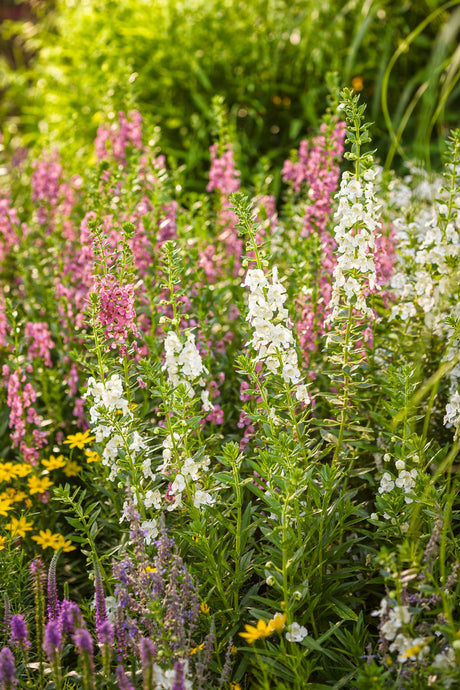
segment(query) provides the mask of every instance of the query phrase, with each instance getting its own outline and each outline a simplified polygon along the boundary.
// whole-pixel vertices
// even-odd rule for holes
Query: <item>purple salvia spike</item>
[[[60,620],[51,620],[45,625],[43,648],[50,661],[53,662],[63,649],[62,628]]]
[[[94,557],[94,572],[95,576],[94,580],[95,586],[95,617],[96,631],[104,621],[107,619],[104,590],[101,572],[99,564]]]
[[[82,627],[82,615],[79,607],[75,602],[68,600],[62,600],[60,607],[60,621],[63,631],[68,634],[72,634],[76,628]]]
[[[185,681],[184,668],[182,663],[179,659],[174,666],[175,675],[171,690],[185,690]]]
[[[83,686],[84,690],[94,690],[94,654],[93,643],[90,633],[84,628],[78,628],[73,635],[73,640],[80,658],[83,672]]]
[[[116,674],[119,690],[135,690],[134,687],[129,680],[126,674],[124,667],[120,663],[116,669]]]
[[[16,614],[11,617],[10,626],[10,637],[12,645],[25,650],[30,648],[31,644],[28,638],[28,631],[24,616],[21,614]]]
[[[52,621],[58,619],[60,608],[60,604],[58,594],[56,576],[56,568],[59,552],[56,552],[53,557],[50,564],[48,574],[47,599],[47,603],[48,621]]]
[[[17,687],[18,683],[16,676],[16,672],[14,655],[8,647],[3,647],[0,652],[0,687],[4,690],[11,690]]]

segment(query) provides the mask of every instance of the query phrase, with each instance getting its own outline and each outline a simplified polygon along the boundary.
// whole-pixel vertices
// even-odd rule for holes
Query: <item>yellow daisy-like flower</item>
[[[50,529],[40,530],[38,535],[31,536],[33,540],[44,549],[50,547],[56,550],[60,547],[57,544],[57,540],[60,535],[56,535],[52,533]]]
[[[64,552],[68,552],[72,551],[77,548],[71,544],[73,543],[69,540],[66,541],[64,536],[60,534],[54,534],[56,546],[52,546],[56,552],[61,546]]]
[[[148,580],[151,574],[155,573],[157,570],[157,568],[149,566],[146,567],[146,568],[141,571],[146,575],[147,579]]]
[[[201,644],[195,647],[190,650],[189,655],[195,655],[198,651],[203,650],[204,646],[204,643],[201,643]]]
[[[274,631],[280,633],[283,629],[285,625],[286,621],[286,614],[276,613],[274,617],[268,622],[268,626]]]
[[[231,682],[230,683],[230,690],[242,690],[241,687],[242,686],[238,683],[233,681]]]
[[[27,494],[24,491],[10,487],[0,495],[16,503],[20,502],[26,498],[27,498]]]
[[[91,431],[87,430],[83,433],[79,432],[73,435],[68,435],[66,440],[63,443],[68,444],[71,449],[76,447],[83,450],[85,444],[89,443],[95,439],[95,436],[89,436],[90,432]]]
[[[56,457],[52,454],[48,460],[42,460],[42,465],[49,471],[62,468],[66,465],[66,461],[62,454]]]
[[[64,474],[68,477],[70,477],[77,476],[80,471],[81,471],[82,467],[75,461],[68,461],[65,466],[63,470]]]
[[[0,463],[0,482],[9,481],[17,476],[14,465],[12,462]]]
[[[12,509],[12,503],[11,499],[4,498],[0,498],[0,515],[6,516],[8,512],[8,511]]]
[[[204,615],[208,615],[210,612],[210,608],[207,603],[203,602],[202,602],[200,606],[200,610]]]
[[[269,636],[274,632],[274,628],[270,627],[270,623],[271,622],[267,623],[261,619],[257,621],[257,626],[245,625],[246,632],[240,633],[238,634],[242,637],[250,644],[261,638],[265,638]]]
[[[23,463],[16,463],[13,467],[16,477],[23,477],[27,476],[32,472],[32,468],[31,465]]]
[[[20,537],[24,538],[26,536],[26,532],[33,529],[33,523],[28,521],[23,515],[18,519],[12,516],[11,522],[6,525],[6,529],[10,530],[12,537]]]
[[[91,463],[100,462],[101,459],[99,455],[96,451],[92,451],[86,450],[85,452],[87,463]]]
[[[49,478],[47,477],[40,478],[34,475],[28,478],[28,486],[30,495],[37,494],[41,494],[47,491],[53,484]]]
[[[6,538],[0,536],[0,551],[4,549],[5,548]]]

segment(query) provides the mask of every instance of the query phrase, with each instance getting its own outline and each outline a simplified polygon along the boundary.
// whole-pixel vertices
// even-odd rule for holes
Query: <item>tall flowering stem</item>
[[[33,579],[33,585],[35,600],[36,639],[39,676],[39,684],[42,688],[44,681],[43,666],[44,658],[43,651],[45,612],[44,582],[45,578],[45,568],[41,559],[37,557],[30,565],[30,569]]]
[[[338,390],[338,432],[333,461],[337,462],[342,454],[346,427],[350,427],[350,413],[352,390],[357,383],[358,373],[364,357],[363,348],[358,346],[364,336],[362,326],[374,318],[374,313],[368,303],[368,297],[376,288],[376,269],[374,259],[376,232],[379,223],[378,214],[379,207],[375,199],[373,181],[377,175],[371,167],[373,162],[372,153],[362,153],[362,145],[370,142],[369,124],[362,120],[366,105],[358,105],[359,97],[345,88],[342,93],[342,108],[347,120],[346,143],[351,143],[351,151],[345,153],[345,158],[354,162],[354,174],[347,172],[343,174],[340,189],[337,195],[339,205],[334,217],[336,224],[334,230],[338,256],[334,274],[334,282],[330,303],[331,310],[328,321],[332,326],[328,341],[331,351],[329,359],[334,368],[330,378]]]

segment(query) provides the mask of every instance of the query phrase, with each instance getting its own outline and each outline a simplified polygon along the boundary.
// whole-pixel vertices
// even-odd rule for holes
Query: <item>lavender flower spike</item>
[[[99,564],[94,557],[94,572],[95,576],[94,580],[95,586],[95,617],[96,630],[97,632],[103,622],[107,619],[104,590],[101,572]]]
[[[47,593],[48,599],[47,603],[48,621],[51,621],[57,619],[59,615],[60,605],[58,594],[56,578],[56,568],[59,552],[56,552],[53,557],[50,564],[48,574],[48,580]]]
[[[73,638],[77,651],[80,656],[83,671],[82,675],[83,681],[83,686],[84,690],[94,690],[94,655],[92,638],[88,631],[84,628],[78,628],[74,633]]]
[[[44,636],[43,648],[52,663],[62,651],[63,647],[62,632],[62,626],[60,620],[52,620],[47,623],[45,627]]]
[[[119,690],[135,690],[133,685],[130,682],[126,674],[124,667],[120,663],[116,669],[116,674]]]
[[[20,648],[23,650],[30,649],[31,644],[28,638],[28,631],[24,616],[21,614],[16,614],[11,617],[10,626],[10,637],[12,645]]]
[[[0,653],[0,686],[1,690],[12,690],[17,687],[18,683],[16,677],[16,673],[14,655],[8,647],[3,647]]]

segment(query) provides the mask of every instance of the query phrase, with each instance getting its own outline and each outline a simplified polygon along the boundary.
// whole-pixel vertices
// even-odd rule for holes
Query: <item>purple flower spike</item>
[[[3,647],[0,653],[0,687],[4,690],[11,690],[17,686],[18,682],[16,678],[16,673],[14,655],[8,647]]]
[[[22,614],[16,614],[11,617],[10,625],[11,641],[12,645],[21,648],[24,650],[31,648],[31,644],[28,638],[28,632],[24,617]]]
[[[179,659],[174,666],[175,675],[172,687],[172,690],[185,690],[185,681],[184,670],[182,662]]]
[[[82,615],[79,606],[75,602],[68,600],[63,600],[60,609],[60,620],[63,631],[68,634],[72,634],[76,628],[82,627]]]
[[[47,623],[45,627],[44,636],[43,648],[48,657],[51,662],[54,661],[63,648],[62,642],[62,627],[60,621],[56,620],[52,620]]]
[[[113,645],[115,633],[113,624],[106,618],[99,626],[96,631],[97,635],[98,645],[107,645],[111,646]]]
[[[135,690],[133,685],[130,682],[126,674],[124,667],[121,664],[116,667],[116,674],[119,690]]]
[[[56,553],[52,559],[49,567],[48,576],[48,586],[47,590],[48,600],[48,604],[47,608],[48,614],[48,620],[51,621],[58,619],[60,608],[60,604],[58,596],[56,577],[56,568],[58,557]]]
[[[73,639],[79,653],[88,652],[92,657],[93,653],[93,644],[92,639],[90,634],[87,630],[83,628],[78,628],[73,635]]]
[[[94,560],[95,580],[94,579],[95,587],[95,619],[96,629],[97,631],[103,621],[107,619],[106,607],[105,602],[105,597],[102,578],[100,568],[98,563]]]

